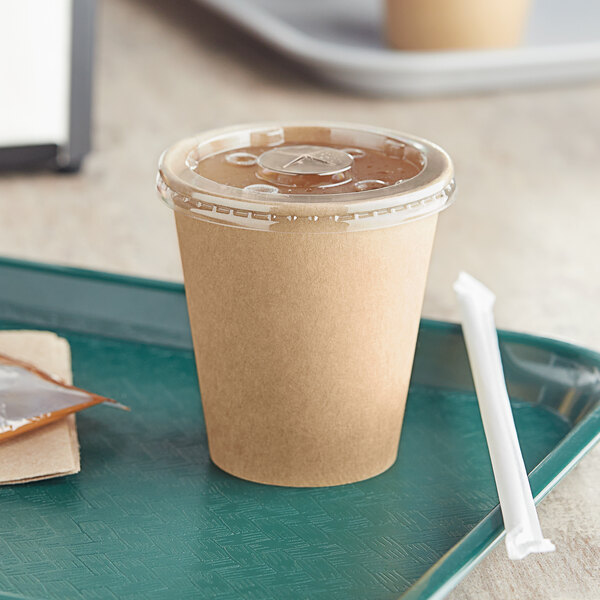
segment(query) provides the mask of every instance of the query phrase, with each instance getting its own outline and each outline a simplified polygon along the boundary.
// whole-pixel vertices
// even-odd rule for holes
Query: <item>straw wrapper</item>
[[[480,282],[463,271],[454,285],[461,313],[462,326],[486,437],[506,532],[505,542],[509,558],[514,560],[521,559],[531,553],[554,551],[555,547],[542,533],[518,440],[505,381],[493,312],[495,295]]]

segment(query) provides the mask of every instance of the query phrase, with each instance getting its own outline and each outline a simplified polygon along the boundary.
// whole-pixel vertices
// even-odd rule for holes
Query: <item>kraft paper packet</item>
[[[80,472],[79,446],[74,415],[70,415],[61,420],[0,443],[0,485],[23,483],[72,474]],[[67,341],[51,332],[41,331],[0,331],[0,352],[30,363],[45,371],[63,379],[66,384],[72,384],[70,347]]]

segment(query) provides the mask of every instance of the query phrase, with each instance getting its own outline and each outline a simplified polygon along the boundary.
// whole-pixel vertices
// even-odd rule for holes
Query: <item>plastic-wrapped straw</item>
[[[506,532],[506,548],[510,559],[521,559],[531,553],[554,551],[555,547],[542,533],[518,440],[505,382],[493,312],[495,295],[480,282],[462,271],[454,285],[460,309],[464,335],[492,465]]]

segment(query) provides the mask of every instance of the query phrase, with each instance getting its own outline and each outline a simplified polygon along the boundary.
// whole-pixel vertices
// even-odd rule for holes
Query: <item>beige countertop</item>
[[[50,173],[1,175],[0,180],[0,254],[160,278],[181,279],[181,271],[172,216],[155,196],[154,181],[157,158],[166,145],[190,133],[245,121],[277,119],[329,119],[363,122],[408,131],[439,142],[455,159],[459,191],[456,204],[441,216],[424,309],[425,316],[457,320],[451,283],[462,268],[488,284],[497,294],[498,326],[566,339],[600,350],[600,257],[600,186],[598,182],[600,159],[600,84],[498,94],[405,101],[365,97],[327,87],[189,1],[106,0],[100,4],[94,115],[94,149],[80,174],[68,176]],[[558,552],[511,563],[501,544],[451,593],[452,600],[521,598],[597,599],[600,579],[600,448],[596,448],[539,506],[544,533],[556,543]]]

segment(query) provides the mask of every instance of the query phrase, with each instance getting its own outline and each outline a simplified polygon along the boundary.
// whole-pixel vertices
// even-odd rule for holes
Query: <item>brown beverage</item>
[[[265,125],[233,127],[185,140],[168,149],[161,159],[158,187],[163,198],[175,211],[196,360],[212,461],[227,472],[252,481],[289,486],[323,486],[347,483],[371,477],[389,468],[396,457],[437,213],[448,205],[453,189],[451,160],[440,148],[423,140],[384,130],[350,125]]]

